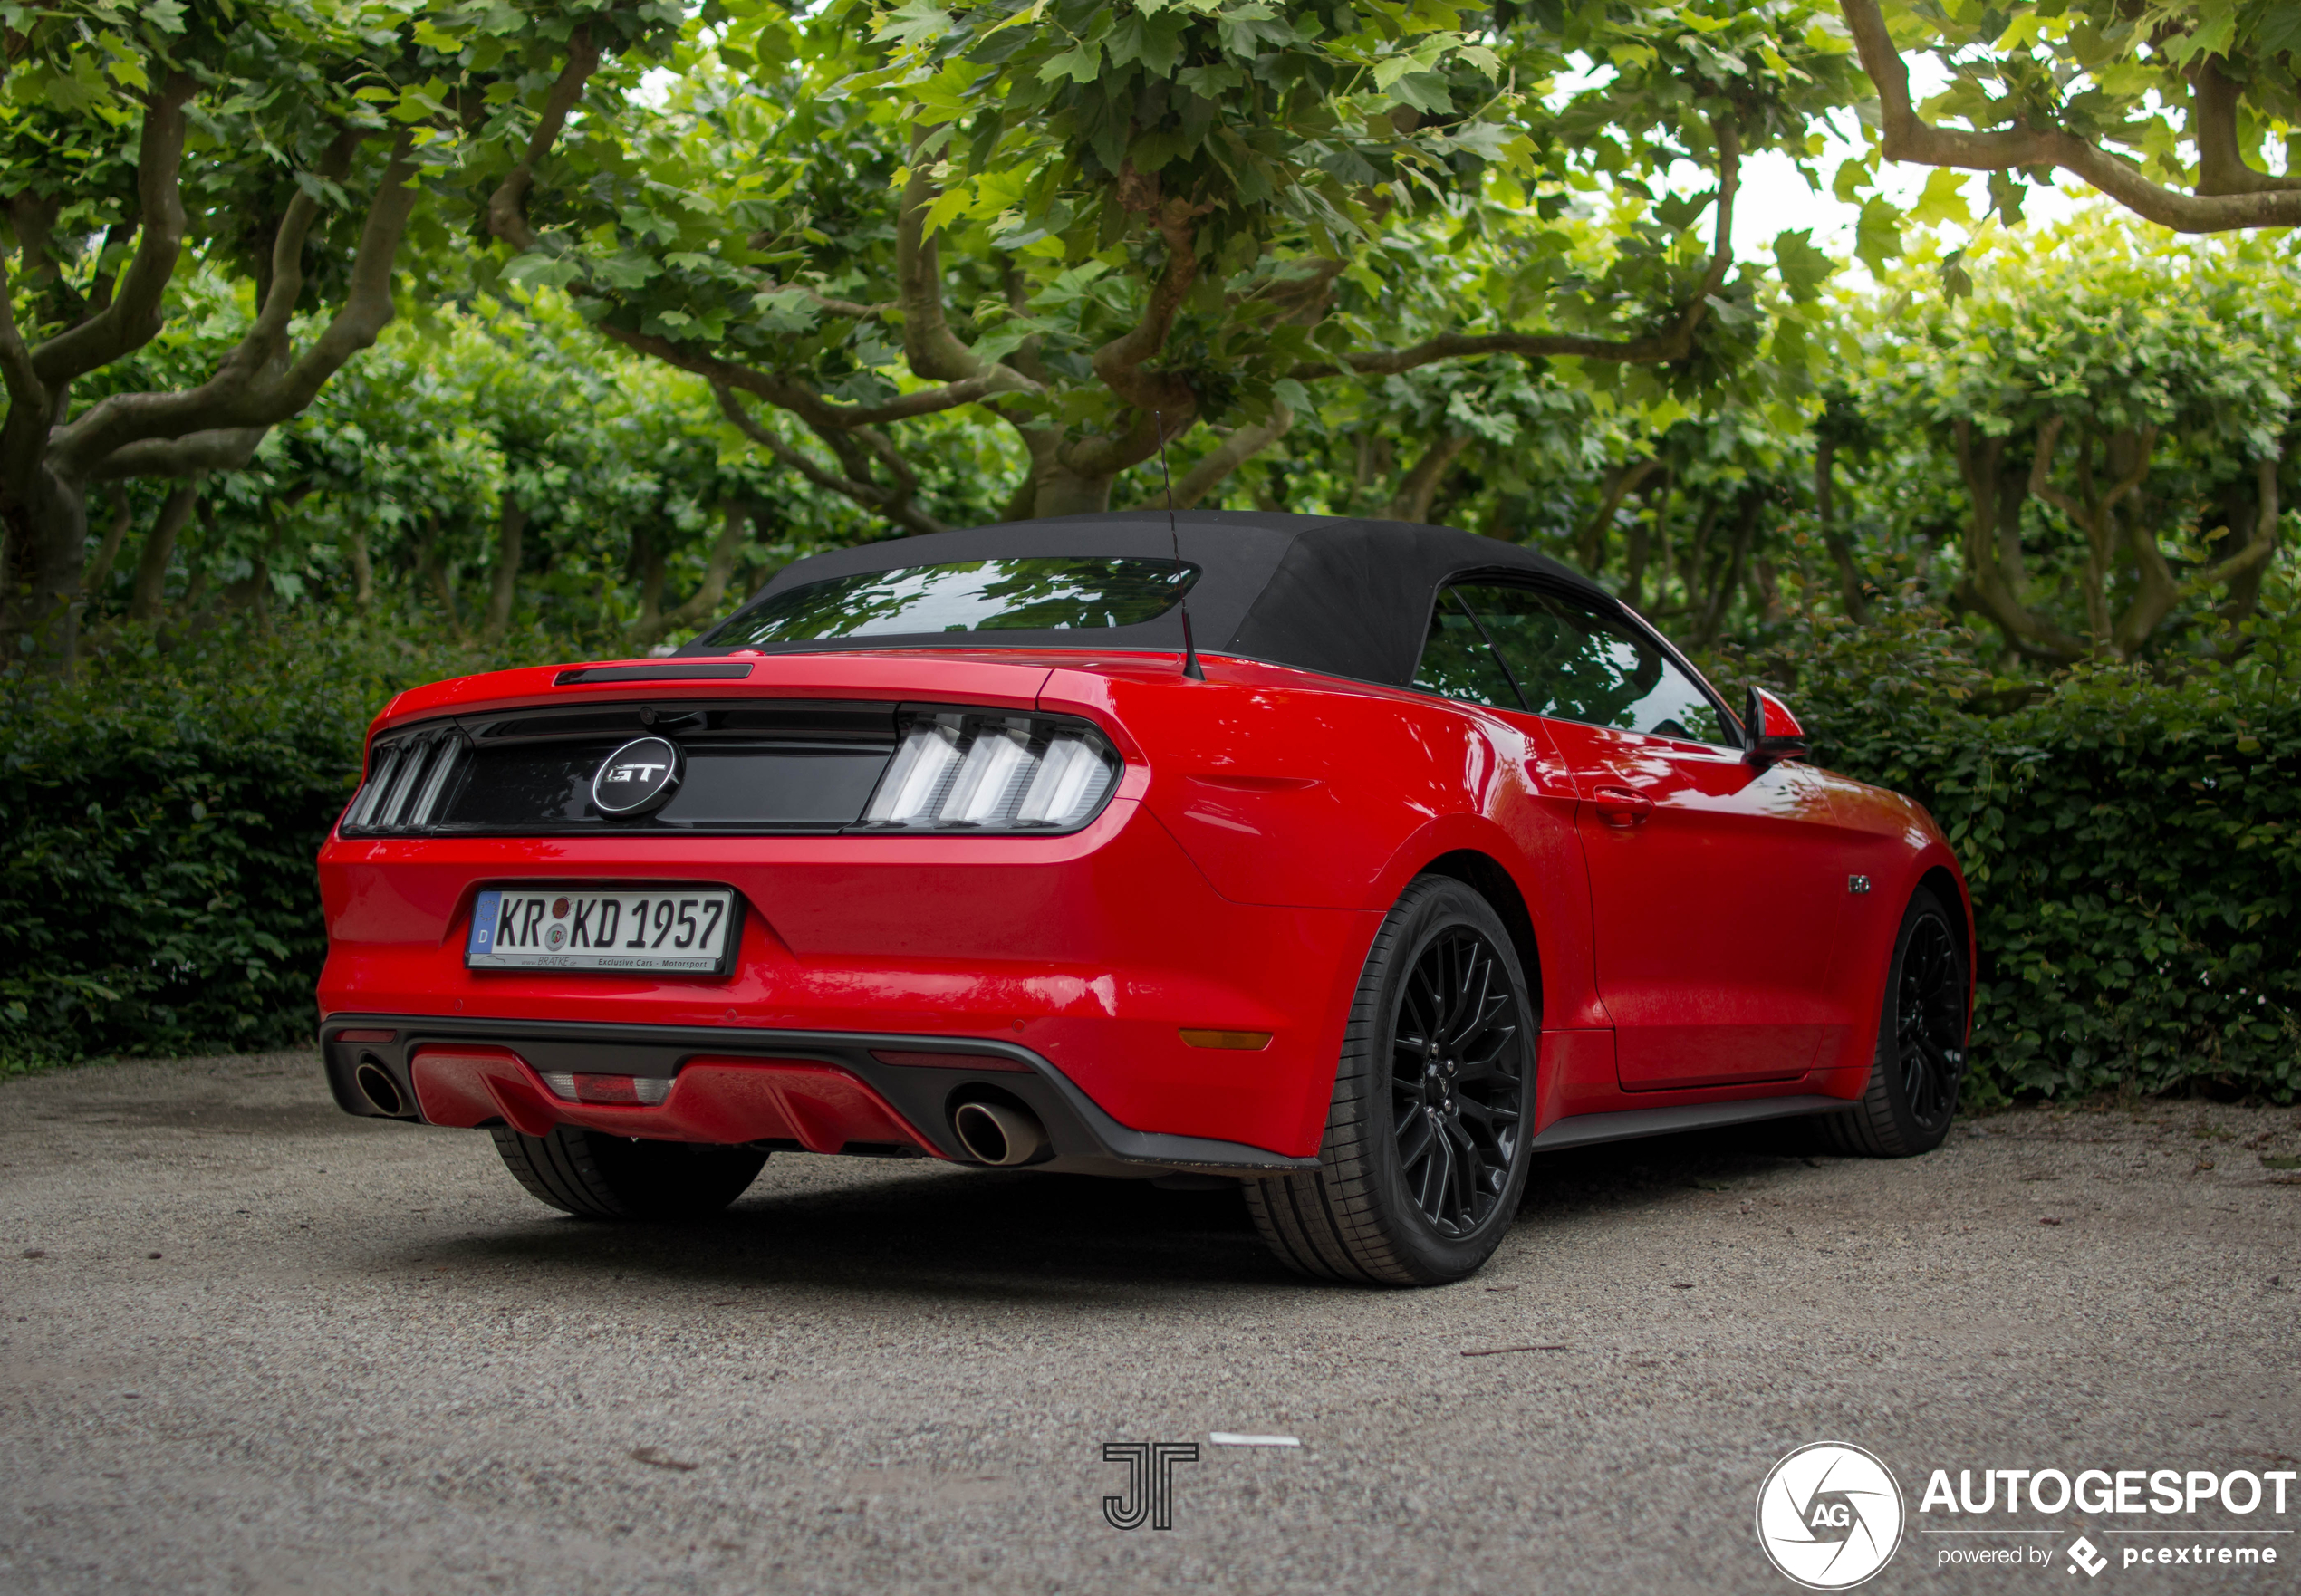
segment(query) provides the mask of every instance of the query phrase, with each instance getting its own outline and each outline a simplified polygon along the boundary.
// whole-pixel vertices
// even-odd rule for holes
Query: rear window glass
[[[796,586],[730,620],[700,641],[710,647],[733,648],[810,640],[896,635],[1011,630],[1100,630],[1150,622],[1173,608],[1200,573],[1196,566],[1143,558],[1045,556],[985,560],[853,574]]]

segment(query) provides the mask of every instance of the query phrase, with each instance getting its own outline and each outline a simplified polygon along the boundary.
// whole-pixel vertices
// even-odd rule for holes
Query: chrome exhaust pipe
[[[1036,1160],[1049,1145],[1044,1125],[1028,1111],[993,1102],[971,1101],[962,1104],[954,1113],[954,1130],[967,1151],[984,1164],[997,1167],[1018,1167]]]
[[[388,1072],[373,1062],[362,1061],[355,1071],[355,1082],[362,1095],[379,1112],[390,1117],[402,1117],[408,1112],[404,1099],[397,1083]]]

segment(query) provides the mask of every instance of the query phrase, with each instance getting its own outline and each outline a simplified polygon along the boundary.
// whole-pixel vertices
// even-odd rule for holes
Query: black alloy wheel
[[[1496,948],[1474,929],[1458,925],[1425,945],[1406,979],[1391,1041],[1392,1125],[1399,1169],[1421,1212],[1441,1235],[1456,1238],[1472,1234],[1492,1211],[1515,1164],[1525,1113],[1521,1015]]]
[[[1374,937],[1348,1019],[1318,1168],[1245,1183],[1246,1202],[1260,1233],[1283,1262],[1307,1275],[1366,1284],[1421,1286],[1459,1280],[1481,1267],[1508,1231],[1526,1181],[1538,1014],[1509,934],[1487,899],[1459,880],[1429,875],[1411,882]]]
[[[1962,941],[1940,899],[1928,889],[1914,893],[1901,922],[1889,965],[1871,1078],[1857,1106],[1821,1122],[1826,1139],[1840,1151],[1885,1157],[1910,1156],[1930,1151],[1944,1140],[1954,1116],[1965,1072],[1969,986]]]

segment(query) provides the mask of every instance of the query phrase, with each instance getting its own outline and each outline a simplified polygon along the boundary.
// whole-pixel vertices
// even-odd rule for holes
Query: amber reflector
[[[881,1062],[892,1065],[1010,1072],[1031,1072],[1029,1065],[1007,1057],[963,1053],[879,1050],[873,1049],[871,1056]]]
[[[1184,1043],[1190,1047],[1224,1050],[1256,1051],[1266,1047],[1274,1038],[1271,1033],[1250,1031],[1182,1029],[1179,1034]]]

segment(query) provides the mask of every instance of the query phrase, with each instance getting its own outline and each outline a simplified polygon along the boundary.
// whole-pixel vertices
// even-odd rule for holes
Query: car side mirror
[[[1803,757],[1809,753],[1809,743],[1796,719],[1778,697],[1753,685],[1747,690],[1744,717],[1745,761],[1760,768],[1786,760]]]

